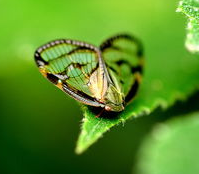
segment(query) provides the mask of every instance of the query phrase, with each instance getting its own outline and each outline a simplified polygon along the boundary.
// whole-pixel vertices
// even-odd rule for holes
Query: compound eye
[[[111,111],[111,107],[107,106],[105,106],[105,110],[107,111]]]

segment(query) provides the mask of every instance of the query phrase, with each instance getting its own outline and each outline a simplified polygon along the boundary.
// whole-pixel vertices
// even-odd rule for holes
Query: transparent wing
[[[134,97],[136,93],[140,83],[143,70],[143,50],[142,45],[139,40],[132,36],[127,34],[121,34],[110,38],[103,43],[101,44],[100,49],[102,53],[102,56],[106,63],[110,76],[111,77],[118,88],[121,88],[125,96],[125,101],[128,102]]]
[[[37,49],[35,53],[35,60],[42,74],[55,85],[74,98],[86,104],[94,106],[102,106],[102,104],[95,100],[94,94],[92,92],[89,87],[90,77],[99,67],[99,57],[98,52],[99,50],[95,47],[89,44],[82,42],[70,40],[57,40],[49,43]]]

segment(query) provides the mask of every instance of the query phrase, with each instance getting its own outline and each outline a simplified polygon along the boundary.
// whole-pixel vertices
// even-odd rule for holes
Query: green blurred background
[[[53,174],[57,173],[61,174],[70,173],[131,173],[136,164],[136,154],[144,137],[151,129],[155,123],[163,121],[173,116],[199,109],[196,102],[199,98],[199,94],[195,94],[185,103],[178,103],[172,108],[165,112],[159,109],[149,116],[130,121],[124,126],[121,125],[105,135],[102,139],[81,156],[75,155],[74,150],[80,127],[82,116],[80,109],[76,101],[75,101],[56,88],[40,75],[33,58],[34,50],[39,46],[48,41],[59,38],[68,38],[86,41],[98,45],[109,36],[125,31],[130,32],[141,38],[144,44],[146,55],[155,57],[158,60],[163,57],[165,58],[178,53],[165,51],[163,56],[161,52],[169,45],[175,47],[176,42],[181,43],[181,47],[176,50],[184,52],[185,25],[186,20],[180,14],[174,13],[177,5],[177,0],[162,1],[160,0],[126,0],[120,1],[112,0],[106,1],[100,0],[87,0],[81,1],[67,0],[47,1],[31,0],[27,1],[23,0],[16,1],[6,0],[0,0],[0,103],[0,173],[4,174],[35,174],[44,173]],[[148,59],[147,64],[156,64]]]

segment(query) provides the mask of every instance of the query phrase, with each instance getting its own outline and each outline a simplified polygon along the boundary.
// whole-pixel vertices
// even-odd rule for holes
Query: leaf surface
[[[135,99],[128,105],[126,107],[124,111],[116,115],[114,114],[109,114],[104,117],[96,118],[97,112],[92,111],[96,109],[91,109],[87,106],[83,106],[84,118],[82,122],[82,130],[79,137],[77,144],[76,153],[80,154],[84,151],[101,137],[106,132],[112,127],[119,124],[119,123],[123,123],[127,120],[131,118],[135,118],[142,115],[147,115],[159,106],[166,108],[171,105],[177,100],[184,100],[192,93],[199,88],[199,81],[196,77],[199,72],[199,63],[196,58],[191,59],[187,57],[178,59],[174,57],[171,57],[172,60],[169,64],[169,59],[162,60],[162,63],[158,62],[156,68],[149,67],[146,71],[144,80],[138,93]],[[159,65],[164,64],[166,69]],[[174,66],[170,65],[173,61]]]

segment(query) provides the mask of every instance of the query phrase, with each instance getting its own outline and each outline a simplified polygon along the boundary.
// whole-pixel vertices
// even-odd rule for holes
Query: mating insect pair
[[[87,43],[73,40],[62,39],[53,41],[46,44],[37,49],[35,53],[35,60],[41,73],[56,86],[75,99],[85,104],[103,108],[107,111],[119,112],[124,110],[125,104],[129,102],[136,94],[141,79],[143,68],[143,50],[142,45],[139,40],[132,36],[125,34],[121,34],[110,38],[103,43],[98,47]]]

